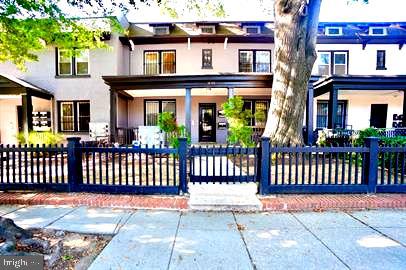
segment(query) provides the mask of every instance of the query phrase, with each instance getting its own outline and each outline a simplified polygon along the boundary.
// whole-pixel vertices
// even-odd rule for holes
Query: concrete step
[[[253,183],[223,184],[215,183],[189,184],[189,195],[190,193],[189,205],[190,209],[204,211],[261,211],[262,205],[256,195],[257,191],[257,185]]]

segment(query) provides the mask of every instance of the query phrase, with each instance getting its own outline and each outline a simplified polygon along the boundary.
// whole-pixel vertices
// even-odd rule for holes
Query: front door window
[[[216,140],[216,125],[215,127],[216,119],[216,104],[199,104],[199,141],[204,142],[215,142]]]

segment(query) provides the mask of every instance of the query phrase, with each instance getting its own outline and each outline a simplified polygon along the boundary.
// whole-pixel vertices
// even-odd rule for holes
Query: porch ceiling
[[[333,87],[339,90],[346,90],[350,91],[357,90],[369,90],[373,91],[392,90],[406,90],[406,75],[385,76],[379,75],[373,75],[369,76],[363,75],[336,75],[322,78],[317,81],[313,83],[314,89],[314,97],[316,97],[326,93],[330,91]]]
[[[174,89],[197,88],[271,88],[272,84],[273,75],[270,73],[250,74],[246,73],[217,73],[215,74],[181,75],[173,74],[167,75],[159,75],[149,76],[143,75],[121,76],[102,76],[106,84],[110,86],[110,89],[114,91],[135,90],[162,89]]]
[[[30,95],[45,99],[51,99],[54,95],[48,91],[38,87],[25,81],[8,74],[0,73],[0,95],[13,95],[30,94]]]

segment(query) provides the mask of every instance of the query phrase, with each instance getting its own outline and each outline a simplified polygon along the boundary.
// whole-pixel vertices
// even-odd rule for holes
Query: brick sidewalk
[[[177,210],[188,209],[188,197],[182,196],[166,196],[124,195],[97,194],[87,193],[44,193],[46,192],[35,193],[1,192],[0,195],[0,204],[42,205],[62,205],[79,206],[110,207],[140,209],[172,209]],[[340,210],[371,209],[406,209],[406,194],[390,194],[368,195],[294,195],[272,196],[265,196],[260,198],[264,211],[307,211]]]

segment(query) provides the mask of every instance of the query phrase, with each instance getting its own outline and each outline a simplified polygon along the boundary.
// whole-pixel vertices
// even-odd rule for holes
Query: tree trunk
[[[303,140],[302,131],[304,113],[306,101],[307,85],[311,75],[312,68],[317,56],[315,49],[321,0],[275,0],[274,5],[275,29],[274,37],[275,43],[275,65],[272,90],[272,95],[270,108],[268,114],[268,118],[263,136],[271,138],[271,143],[278,145],[286,145],[301,144]]]

